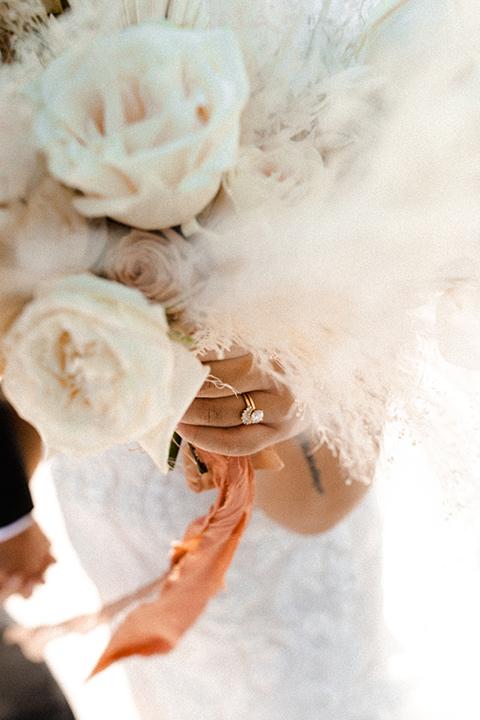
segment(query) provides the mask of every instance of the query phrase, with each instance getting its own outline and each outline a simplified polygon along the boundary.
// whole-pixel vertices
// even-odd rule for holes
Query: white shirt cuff
[[[32,525],[34,521],[31,512],[10,524],[0,528],[0,542],[3,542],[12,538],[18,535]]]

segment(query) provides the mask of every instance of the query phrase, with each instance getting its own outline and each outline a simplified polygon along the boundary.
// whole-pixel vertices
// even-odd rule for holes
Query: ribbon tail
[[[164,577],[159,597],[150,602],[146,602],[130,612],[114,633],[93,671],[92,676],[118,660],[135,654],[146,655],[169,652],[203,612],[208,602],[223,586],[224,577],[250,518],[254,500],[254,474],[251,462],[247,457],[226,457],[198,450],[198,454],[212,474],[213,482],[218,489],[216,501],[206,516],[194,520],[186,530],[183,540],[173,546],[170,569]]]
[[[34,662],[40,662],[44,660],[46,646],[52,641],[73,633],[86,634],[101,625],[114,621],[122,614],[137,606],[141,602],[160,592],[167,576],[163,576],[150,584],[101,608],[97,611],[76,616],[59,623],[28,627],[13,625],[7,628],[3,634],[3,639],[6,644],[18,644],[27,658]]]

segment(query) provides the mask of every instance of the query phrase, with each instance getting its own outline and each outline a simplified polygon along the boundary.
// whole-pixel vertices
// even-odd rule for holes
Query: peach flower
[[[133,231],[123,238],[108,254],[105,266],[107,276],[126,285],[140,290],[148,299],[167,306],[175,305],[189,292],[200,279],[198,262],[192,241],[186,240],[178,233],[170,228],[159,235],[143,231]]]

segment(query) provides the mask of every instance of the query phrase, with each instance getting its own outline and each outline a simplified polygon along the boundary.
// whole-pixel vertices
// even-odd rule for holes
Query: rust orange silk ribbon
[[[223,580],[243,532],[249,522],[254,500],[254,474],[251,462],[248,457],[226,457],[198,450],[197,454],[208,469],[209,481],[218,489],[217,498],[207,515],[196,519],[189,525],[181,542],[173,544],[170,567],[166,574],[150,587],[152,592],[158,589],[158,597],[137,607],[131,611],[116,630],[92,673],[97,673],[119,659],[135,654],[148,655],[170,651],[182,636],[194,623],[205,608],[210,598],[223,587]]]
[[[197,491],[217,487],[217,498],[207,514],[194,520],[188,527],[181,542],[173,543],[169,570],[159,579],[127,596],[101,608],[98,612],[69,619],[57,625],[26,628],[15,626],[8,629],[4,635],[6,641],[20,644],[25,654],[33,660],[41,660],[47,642],[71,632],[85,633],[103,623],[123,618],[91,674],[96,674],[118,660],[136,654],[147,655],[169,652],[203,612],[208,602],[223,586],[223,579],[250,518],[254,500],[254,472],[251,460],[247,457],[227,457],[195,449],[195,455],[209,470],[192,482],[192,473],[186,470],[188,484]]]

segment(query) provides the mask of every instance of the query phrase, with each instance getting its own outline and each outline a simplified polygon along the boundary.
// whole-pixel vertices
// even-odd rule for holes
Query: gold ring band
[[[256,407],[249,393],[246,392],[242,394],[246,407],[241,414],[241,420],[244,425],[258,424],[262,422],[264,418],[264,412]]]

